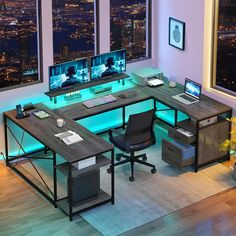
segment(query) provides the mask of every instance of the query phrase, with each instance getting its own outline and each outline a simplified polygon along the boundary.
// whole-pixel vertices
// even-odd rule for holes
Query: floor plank
[[[35,192],[25,181],[9,168],[6,167],[3,162],[0,162],[0,236],[18,236],[25,235],[29,236],[42,235],[55,235],[59,236],[70,235],[82,236],[86,235],[93,236],[99,236],[102,235],[82,218],[70,222],[67,216],[58,209],[55,209],[49,201],[45,200],[42,196]]]
[[[234,187],[200,201],[175,212],[171,213],[156,220],[154,220],[142,226],[138,227],[121,235],[123,236],[141,236],[143,235],[154,236],[162,235],[160,236],[171,235],[216,235],[236,235],[236,187]]]

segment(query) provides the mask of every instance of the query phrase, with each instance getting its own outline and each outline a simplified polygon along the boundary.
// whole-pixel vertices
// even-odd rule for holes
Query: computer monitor
[[[86,58],[82,58],[84,59],[80,59],[50,66],[49,67],[49,90],[51,91],[55,91],[59,89],[65,89],[79,85],[85,83],[89,81],[88,68],[88,62]]]
[[[91,64],[91,76],[90,74],[91,81],[99,79],[108,79],[112,77],[113,75],[121,73],[126,71],[126,50],[124,49],[120,49],[122,50],[119,50],[103,54],[91,57],[90,66]]]
[[[196,82],[191,80],[187,78],[185,78],[185,86],[184,93],[185,93],[197,99],[200,99],[201,89],[201,84],[197,83]]]

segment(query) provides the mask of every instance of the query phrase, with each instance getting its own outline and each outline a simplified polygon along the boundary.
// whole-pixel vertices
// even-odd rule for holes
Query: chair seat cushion
[[[154,144],[153,141],[153,139],[148,140],[145,142],[133,144],[131,144],[127,141],[129,140],[125,140],[125,136],[123,135],[118,135],[114,137],[113,138],[113,142],[115,146],[123,151],[128,152],[128,153],[132,151],[137,151],[142,150]]]

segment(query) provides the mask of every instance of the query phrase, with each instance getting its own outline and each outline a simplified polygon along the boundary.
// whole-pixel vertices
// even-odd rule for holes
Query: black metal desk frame
[[[29,132],[24,130],[22,127],[17,124],[11,119],[4,114],[4,128],[6,159],[6,165],[12,169],[18,174],[29,184],[53,204],[56,209],[58,206],[58,202],[64,199],[58,199],[57,188],[57,163],[56,152],[47,148],[46,144],[44,144],[39,140],[38,140],[36,136]],[[68,173],[69,177],[68,178],[68,198],[68,203],[69,211],[67,212],[63,210],[63,209],[59,207],[63,212],[69,216],[70,221],[73,220],[73,216],[74,216],[88,210],[101,205],[111,202],[111,204],[115,204],[114,189],[114,147],[108,151],[111,152],[111,159],[110,163],[111,173],[111,194],[110,198],[75,212],[72,211],[73,206],[72,205],[71,191],[72,177],[71,173],[72,173],[72,163],[69,164]],[[48,190],[49,194],[44,191],[32,181],[22,172],[15,167],[14,161],[19,161],[17,160],[21,159],[29,161],[35,171],[42,182],[44,186]],[[39,169],[34,165],[31,159],[35,159],[52,160],[53,176],[53,190],[51,190],[41,174]],[[45,146],[44,148],[40,149],[27,153],[22,144],[24,137],[25,131],[34,138]],[[18,145],[20,149],[23,153],[22,155],[12,156],[9,155],[8,136],[10,133]],[[19,141],[14,132],[8,124],[8,120],[9,120],[22,129],[22,133],[21,137]],[[30,155],[44,152],[45,154],[49,151],[52,152],[52,158],[44,157],[30,156]],[[97,153],[97,155],[104,154],[102,153]]]

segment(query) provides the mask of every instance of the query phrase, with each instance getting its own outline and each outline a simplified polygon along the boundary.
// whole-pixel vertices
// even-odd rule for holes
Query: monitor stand
[[[112,86],[93,86],[95,87],[91,87],[90,90],[92,93],[96,94],[104,92],[111,91],[112,90]]]

